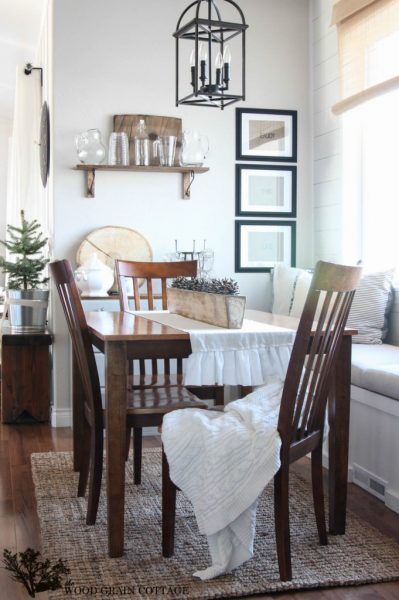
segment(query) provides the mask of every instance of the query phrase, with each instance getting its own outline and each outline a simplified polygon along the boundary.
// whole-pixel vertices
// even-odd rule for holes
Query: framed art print
[[[287,166],[236,164],[236,216],[291,217],[296,217],[296,182],[297,172],[295,166]]]
[[[297,158],[297,111],[258,109],[251,109],[237,108],[236,113],[236,160],[291,162],[296,162]]]
[[[295,266],[296,258],[296,225],[294,221],[245,221],[237,220],[235,223],[235,272],[268,272],[278,262],[290,267]]]

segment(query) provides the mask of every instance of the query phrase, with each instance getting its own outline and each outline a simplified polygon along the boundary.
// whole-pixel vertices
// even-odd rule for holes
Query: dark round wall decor
[[[41,179],[44,187],[46,187],[48,177],[50,161],[50,135],[49,112],[48,105],[46,101],[42,105],[41,113],[40,128],[40,167]]]

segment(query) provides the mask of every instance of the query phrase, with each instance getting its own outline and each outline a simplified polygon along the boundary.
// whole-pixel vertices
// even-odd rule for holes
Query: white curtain
[[[24,74],[24,65],[17,66],[13,126],[9,162],[7,193],[6,224],[20,225],[20,209],[25,210],[25,216],[28,221],[37,219],[45,233],[47,229],[47,203],[40,175],[40,116],[42,97],[40,71],[34,71],[29,75]]]

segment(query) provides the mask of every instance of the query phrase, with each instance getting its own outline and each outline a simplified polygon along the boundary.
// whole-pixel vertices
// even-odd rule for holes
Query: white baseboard
[[[356,470],[354,483],[381,499],[389,509],[399,514],[399,477],[397,467],[397,458],[399,447],[398,437],[399,419],[399,401],[352,385],[351,390],[351,423],[350,446],[350,459]]]
[[[144,427],[143,430],[143,436],[159,436],[160,434],[157,427]]]
[[[50,423],[51,421],[51,426],[56,428],[61,427],[72,427],[72,409],[69,408],[65,409],[57,409],[51,406],[51,416]],[[144,427],[143,430],[143,436],[159,436],[158,427]]]
[[[58,409],[53,406],[51,408],[51,416],[50,420],[52,427],[72,427],[72,412],[71,408]]]
[[[390,509],[397,513],[399,513],[399,494],[394,490],[392,490],[386,489],[385,496],[385,505]]]

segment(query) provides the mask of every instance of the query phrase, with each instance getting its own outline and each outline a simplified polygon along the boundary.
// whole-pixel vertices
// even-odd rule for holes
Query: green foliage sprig
[[[227,295],[237,295],[239,291],[238,283],[234,280],[226,278],[222,279],[211,278],[213,279],[178,277],[172,280],[171,286],[178,289],[189,290],[193,291],[213,293]]]
[[[26,551],[14,554],[6,548],[3,552],[3,565],[6,570],[12,573],[11,578],[15,581],[22,583],[26,589],[30,597],[34,598],[36,594],[43,591],[61,589],[63,576],[69,575],[70,571],[61,558],[53,564],[47,559],[43,561],[39,560],[41,553],[29,547]]]
[[[21,227],[17,227],[10,225],[6,226],[9,239],[5,241],[0,241],[8,250],[11,254],[19,256],[14,263],[0,256],[0,267],[4,273],[9,274],[7,286],[11,289],[22,289],[35,288],[46,283],[49,278],[42,276],[43,271],[50,260],[39,253],[46,246],[48,239],[43,237],[40,231],[40,225],[36,220],[29,222],[25,219],[24,211],[21,209]]]

